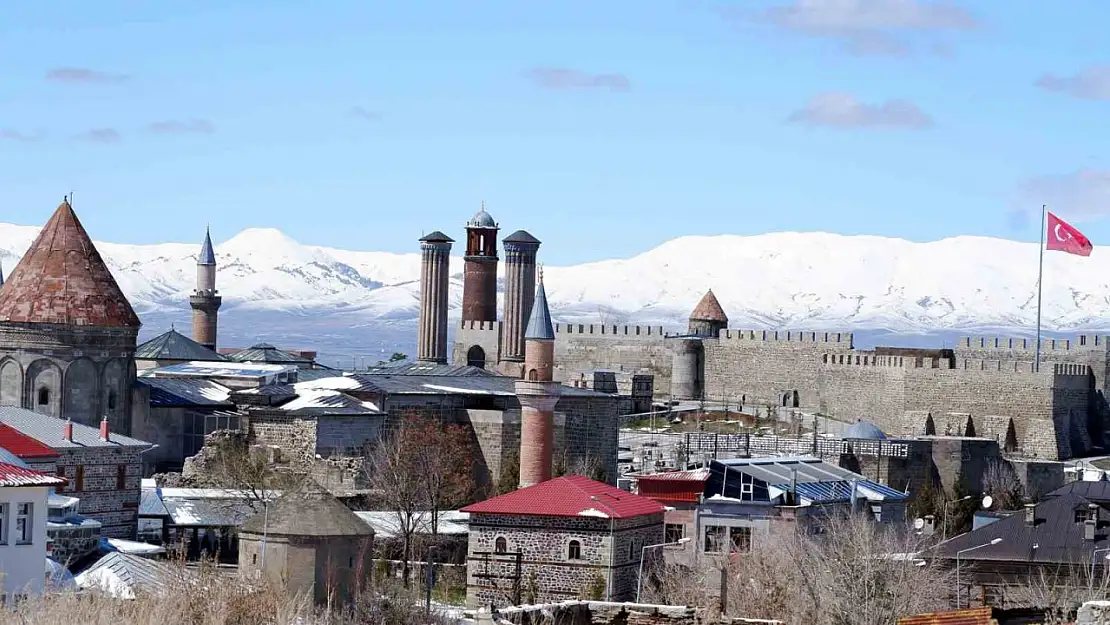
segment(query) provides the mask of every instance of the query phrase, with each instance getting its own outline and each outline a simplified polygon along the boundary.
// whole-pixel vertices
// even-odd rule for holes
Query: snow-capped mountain
[[[871,236],[785,232],[754,236],[680,237],[634,257],[545,269],[545,281],[556,321],[680,325],[707,288],[713,288],[735,327],[818,329],[872,329],[903,333],[1000,328],[1028,331],[1036,321],[1037,244],[980,237],[963,236],[925,243]],[[248,326],[251,334],[315,342],[322,336],[351,348],[377,343],[376,333],[387,327],[413,336],[419,300],[419,254],[350,251],[303,245],[275,229],[249,229],[216,246],[219,289],[224,298],[220,329]],[[186,320],[187,298],[194,286],[197,243],[126,245],[97,242],[98,248],[144,321],[146,335],[164,330],[170,319]],[[1097,248],[1088,259],[1050,252],[1045,255],[1044,326],[1058,331],[1110,329],[1110,253]],[[0,224],[0,260],[9,272],[37,234],[38,228]],[[462,288],[462,259],[452,258],[452,316],[457,318]]]

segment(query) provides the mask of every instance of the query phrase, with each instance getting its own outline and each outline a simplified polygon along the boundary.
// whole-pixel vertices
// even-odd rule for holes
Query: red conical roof
[[[703,297],[691,313],[689,318],[690,320],[722,322],[727,323],[728,318],[716,297],[710,289]]]
[[[141,322],[102,259],[68,201],[62,202],[0,289],[0,321],[108,327],[139,327]]]

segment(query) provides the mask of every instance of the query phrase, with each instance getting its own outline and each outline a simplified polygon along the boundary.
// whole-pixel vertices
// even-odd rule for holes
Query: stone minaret
[[[506,260],[503,323],[502,360],[514,362],[523,362],[525,353],[525,342],[524,338],[527,321],[530,315],[535,293],[536,267],[536,255],[541,242],[527,232],[520,229],[503,240]]]
[[[222,297],[217,294],[216,285],[216,262],[209,231],[207,230],[197,262],[197,283],[195,292],[190,298],[190,304],[193,310],[192,329],[193,340],[211,349],[216,351],[218,311],[222,303]]]
[[[498,258],[496,237],[499,228],[494,220],[484,209],[484,205],[466,224],[467,238],[466,252],[464,258],[464,282],[462,312],[462,321],[496,322],[497,318],[496,303]]]
[[[423,362],[446,363],[448,353],[447,340],[449,272],[450,253],[453,240],[441,232],[435,231],[420,239],[422,258],[417,360]]]
[[[541,273],[525,336],[524,378],[515,382],[515,392],[521,407],[521,441],[519,457],[519,476],[521,488],[551,479],[554,430],[554,410],[559,398],[560,383],[552,382],[555,338]]]

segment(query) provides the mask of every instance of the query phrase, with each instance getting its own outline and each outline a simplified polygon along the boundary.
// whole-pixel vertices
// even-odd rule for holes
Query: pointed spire
[[[541,265],[538,274],[538,283],[537,290],[532,307],[530,319],[525,334],[525,340],[554,340],[555,336],[543,281],[543,270]]]
[[[691,320],[720,322],[727,323],[729,319],[712,290],[713,289],[709,289],[691,313],[689,319]]]
[[[201,248],[197,263],[199,265],[216,265],[216,262],[213,247],[210,236],[210,231],[207,225],[206,227],[206,232],[204,241]]]

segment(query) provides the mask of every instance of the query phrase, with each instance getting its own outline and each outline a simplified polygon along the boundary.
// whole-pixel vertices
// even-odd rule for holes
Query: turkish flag
[[[1087,257],[1091,253],[1093,246],[1089,239],[1078,230],[1062,220],[1052,213],[1047,212],[1047,244],[1046,249],[1052,251],[1062,251],[1066,253]]]

